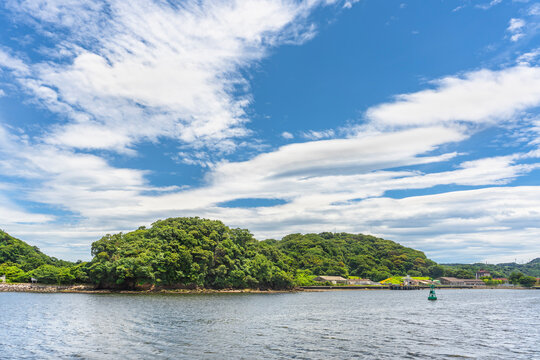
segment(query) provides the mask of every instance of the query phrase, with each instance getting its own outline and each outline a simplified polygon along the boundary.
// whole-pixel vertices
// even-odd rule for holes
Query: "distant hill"
[[[524,264],[511,263],[489,264],[480,263],[470,264],[460,264],[456,263],[452,264],[442,264],[446,269],[445,274],[451,274],[447,276],[455,276],[451,273],[457,273],[463,275],[462,277],[473,277],[478,270],[487,270],[491,272],[492,277],[503,277],[508,278],[512,272],[520,272],[527,276],[540,277],[540,258],[536,258],[533,260]]]
[[[6,275],[8,282],[29,282],[32,277],[36,278],[42,283],[48,283],[69,284],[75,282],[87,282],[88,278],[84,269],[85,263],[74,263],[57,259],[46,255],[40,251],[37,247],[31,246],[23,241],[15,238],[0,230],[0,275]]]
[[[26,271],[34,269],[44,264],[64,266],[63,265],[71,265],[72,263],[56,259],[56,258],[47,256],[43,253],[36,246],[31,246],[23,241],[13,237],[1,230],[0,231],[0,264],[10,262],[19,265],[20,268]]]

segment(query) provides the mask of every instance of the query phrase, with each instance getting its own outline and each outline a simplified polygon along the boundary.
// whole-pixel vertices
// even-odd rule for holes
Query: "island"
[[[193,217],[181,217],[156,221],[148,228],[143,226],[128,233],[107,234],[92,244],[91,249],[92,261],[69,262],[48,256],[36,248],[0,230],[0,275],[6,283],[30,283],[66,285],[83,284],[83,289],[139,290],[174,289],[205,289],[214,290],[231,289],[288,290],[301,286],[332,285],[323,276],[336,276],[348,280],[347,284],[353,286],[368,282],[383,282],[392,278],[408,276],[421,279],[458,276],[463,277],[474,277],[473,269],[454,264],[443,266],[430,259],[421,251],[403,246],[393,241],[379,238],[369,235],[325,232],[317,234],[290,234],[280,240],[270,239],[259,241],[246,229],[230,228],[220,221]],[[513,272],[514,280],[533,285],[537,279],[526,274]],[[529,272],[540,271],[540,262],[536,262]]]

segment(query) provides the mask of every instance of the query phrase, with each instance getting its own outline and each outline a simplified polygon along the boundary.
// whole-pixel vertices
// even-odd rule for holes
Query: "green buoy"
[[[430,288],[430,292],[428,298],[428,300],[437,300],[437,297],[435,293],[435,285],[433,284],[431,284]]]

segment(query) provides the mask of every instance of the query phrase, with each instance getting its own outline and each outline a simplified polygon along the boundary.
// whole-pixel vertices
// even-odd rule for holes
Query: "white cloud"
[[[540,48],[537,48],[522,54],[516,59],[516,62],[520,65],[526,66],[531,65],[535,63],[538,57],[540,57]]]
[[[256,0],[231,2],[191,1],[174,6],[167,3],[148,0],[131,3],[113,0],[106,2],[79,2],[71,0],[41,0],[8,3],[15,9],[52,25],[67,27],[73,34],[59,45],[73,55],[71,59],[52,59],[48,62],[25,65],[22,61],[9,58],[10,62],[6,65],[0,52],[0,63],[19,71],[18,77],[21,84],[35,93],[51,110],[69,115],[73,122],[65,126],[58,126],[50,136],[49,143],[71,147],[96,149],[100,148],[122,151],[141,140],[148,139],[153,141],[161,137],[175,138],[187,143],[205,143],[213,146],[222,140],[247,135],[244,125],[248,120],[245,111],[251,100],[241,71],[265,56],[268,49],[281,43],[303,41],[312,36],[314,28],[305,24],[305,19],[321,1]],[[33,74],[21,72],[30,68]]]
[[[318,140],[327,138],[331,138],[335,136],[335,131],[331,129],[326,129],[328,130],[316,131],[312,130],[308,131],[302,133],[302,136],[307,139],[314,140]]]
[[[289,140],[294,138],[294,135],[292,133],[285,131],[281,133],[281,137],[283,137],[285,139]]]
[[[432,82],[436,88],[413,93],[399,95],[394,102],[382,104],[371,108],[366,112],[366,116],[377,126],[423,126],[444,123],[451,123],[463,121],[474,123],[492,123],[501,119],[508,119],[518,112],[528,108],[540,105],[540,67],[516,66],[497,71],[481,70],[467,73],[459,77],[447,77]]]
[[[531,5],[528,10],[528,15],[532,16],[536,16],[540,15],[540,3],[536,3],[532,5]]]
[[[525,27],[526,23],[523,19],[514,18],[510,19],[509,24],[506,31],[510,32],[512,41],[517,41],[524,36],[525,36],[525,32],[524,34],[523,29]]]
[[[501,0],[493,0],[488,3],[484,4],[480,4],[476,5],[476,7],[484,10],[487,10],[496,5],[497,5],[503,1]]]
[[[354,4],[359,2],[361,0],[348,0],[344,2],[343,7],[343,8],[348,9],[352,8]]]
[[[284,146],[274,152],[263,154],[244,162],[225,162],[212,167],[207,177],[207,185],[197,189],[156,188],[146,184],[144,171],[113,168],[99,157],[58,150],[48,145],[23,147],[17,139],[2,141],[2,151],[12,168],[2,170],[25,169],[14,176],[37,179],[39,184],[31,189],[19,188],[20,196],[64,209],[80,217],[80,221],[62,230],[52,230],[59,225],[45,225],[11,224],[10,229],[31,239],[39,235],[40,247],[66,253],[74,236],[89,242],[98,238],[96,234],[129,230],[163,217],[189,215],[195,215],[221,219],[233,226],[249,227],[259,237],[279,237],[287,233],[299,231],[319,231],[336,229],[340,231],[369,232],[413,243],[413,234],[424,228],[423,222],[408,232],[399,232],[416,217],[423,206],[397,206],[404,201],[381,198],[386,191],[427,188],[442,184],[473,185],[506,184],[512,179],[531,171],[535,166],[516,163],[517,157],[503,157],[465,162],[457,169],[439,173],[423,173],[403,170],[393,171],[385,170],[397,167],[446,161],[458,155],[454,153],[432,156],[425,155],[443,144],[463,140],[463,135],[455,129],[439,127],[413,129],[358,138],[315,141]],[[256,208],[220,208],[219,203],[241,198],[281,198],[288,202],[284,205]],[[3,130],[3,138],[9,138],[9,134]],[[447,218],[457,215],[449,211]],[[431,207],[421,211],[436,211]]]
[[[28,66],[24,62],[18,58],[14,56],[7,51],[0,48],[0,67],[3,67],[15,72],[16,74],[21,76],[29,74],[30,71]]]

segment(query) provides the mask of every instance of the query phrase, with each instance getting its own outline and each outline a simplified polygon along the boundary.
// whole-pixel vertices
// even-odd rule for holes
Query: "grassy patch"
[[[402,283],[405,276],[394,276],[381,281],[382,284],[395,284],[397,285]],[[431,278],[427,277],[412,277],[412,279],[417,280],[428,280]]]

